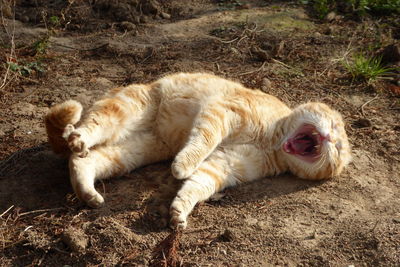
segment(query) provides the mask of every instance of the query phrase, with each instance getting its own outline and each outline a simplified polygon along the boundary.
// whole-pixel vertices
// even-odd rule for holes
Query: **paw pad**
[[[173,229],[180,230],[184,230],[187,226],[187,222],[186,217],[182,215],[180,211],[175,208],[171,207],[170,214],[171,217],[170,222],[170,227]]]
[[[80,137],[81,137],[79,133],[73,132],[69,135],[67,142],[68,142],[68,145],[72,152],[77,153],[79,157],[83,158],[87,156],[89,151],[86,146],[86,144],[82,141]]]

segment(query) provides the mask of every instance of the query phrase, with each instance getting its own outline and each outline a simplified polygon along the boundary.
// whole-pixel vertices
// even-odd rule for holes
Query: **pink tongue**
[[[311,145],[310,140],[299,139],[292,141],[292,148],[295,150],[292,152],[299,154],[304,153],[307,148]]]

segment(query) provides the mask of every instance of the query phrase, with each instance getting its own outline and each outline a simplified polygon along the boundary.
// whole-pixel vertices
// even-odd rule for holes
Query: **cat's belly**
[[[199,99],[197,99],[186,97],[178,97],[173,99],[167,99],[161,103],[156,120],[156,133],[170,148],[175,154],[183,147],[186,142],[194,121],[200,109]]]

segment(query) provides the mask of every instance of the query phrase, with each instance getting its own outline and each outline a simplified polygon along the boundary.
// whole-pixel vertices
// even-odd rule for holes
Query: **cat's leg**
[[[149,125],[153,122],[156,111],[157,102],[155,98],[155,93],[147,85],[132,85],[121,89],[110,96],[96,102],[85,117],[79,127],[75,129],[71,124],[67,126],[63,136],[67,141],[70,149],[81,157],[85,157],[92,146],[105,143],[115,143],[124,138],[133,131],[149,128]]]
[[[97,179],[103,179],[118,176],[130,171],[141,166],[168,159],[172,156],[168,147],[164,144],[150,132],[142,132],[136,134],[120,144],[98,146],[93,148],[89,154],[85,158],[80,157],[76,154],[72,154],[69,163],[71,184],[78,198],[90,206],[95,208],[100,206],[104,203],[104,199],[96,190],[94,184]]]
[[[172,228],[184,229],[187,225],[187,218],[197,203],[209,199],[213,194],[217,193],[227,187],[240,183],[260,178],[264,176],[265,164],[263,152],[252,145],[236,145],[229,148],[219,149],[218,147],[206,160],[201,163],[199,167],[184,183],[182,187],[177,194],[171,205],[170,212],[171,218],[170,223]]]
[[[224,153],[220,151],[215,151],[209,158],[202,162],[195,172],[185,181],[182,187],[178,192],[171,205],[170,210],[170,224],[172,228],[185,229],[187,225],[187,218],[197,203],[206,200],[216,193],[222,190],[228,186],[236,184],[235,178],[233,176]]]
[[[205,159],[195,171],[184,183],[182,187],[177,194],[171,205],[170,211],[171,219],[171,227],[181,229],[187,228],[187,217],[197,203],[206,200],[223,189],[230,186],[260,178],[264,176],[268,167],[266,163],[264,151],[261,150],[253,145],[233,145],[217,148],[206,160]]]
[[[195,120],[187,142],[181,151],[176,156],[172,164],[171,168],[173,176],[178,179],[184,179],[189,177],[199,166],[214,150],[229,133],[229,113],[221,107],[217,102],[213,104],[209,104],[203,108]]]

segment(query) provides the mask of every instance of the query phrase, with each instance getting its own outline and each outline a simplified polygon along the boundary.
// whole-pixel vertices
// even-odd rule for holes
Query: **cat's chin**
[[[309,163],[313,163],[319,160],[321,156],[322,147],[324,146],[323,142],[330,139],[329,135],[325,136],[320,133],[314,125],[310,124],[303,124],[297,129],[293,135],[284,142],[282,147],[283,151],[300,159],[304,161]]]

